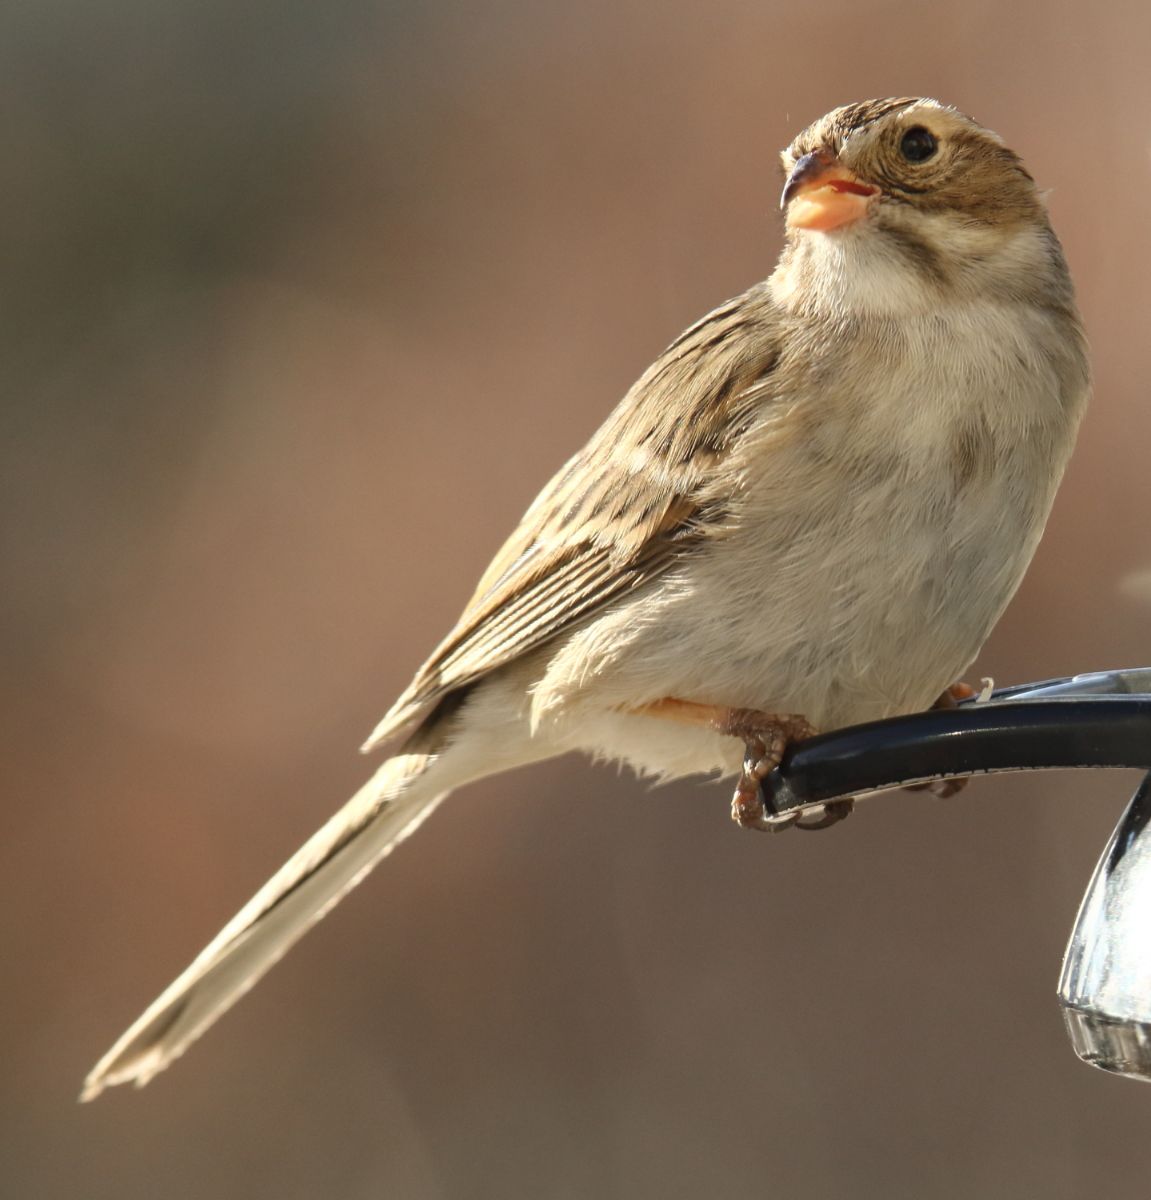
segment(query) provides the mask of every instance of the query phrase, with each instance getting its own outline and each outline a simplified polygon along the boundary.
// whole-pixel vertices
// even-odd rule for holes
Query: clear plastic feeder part
[[[936,710],[840,730],[796,744],[764,784],[764,806],[775,815],[814,809],[833,801],[879,793],[895,787],[999,771],[1062,768],[1138,768],[1151,772],[1151,669],[1141,668],[1089,674],[1002,689],[949,710]],[[1151,776],[1150,772],[1126,809],[1094,873],[1079,912],[1063,964],[1058,995],[1075,1052],[1087,1063],[1128,1078],[1151,1079]]]
[[[1096,1067],[1126,1076],[1151,1081],[1151,775],[1147,776],[1133,797],[1099,862],[1081,906],[1064,959],[1059,991],[1068,1031],[1077,1056]]]

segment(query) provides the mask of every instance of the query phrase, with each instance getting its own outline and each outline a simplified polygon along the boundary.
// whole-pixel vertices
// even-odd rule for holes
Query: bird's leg
[[[962,681],[958,681],[944,690],[931,707],[938,710],[948,710],[957,707],[959,702],[970,699],[979,694],[977,689]]]
[[[952,797],[965,788],[970,780],[966,777],[962,777],[907,785],[904,790],[917,791],[928,791],[939,798],[944,799]],[[950,710],[956,708],[959,702],[976,696],[979,692],[970,685],[960,681],[949,686],[936,700],[931,706],[931,710]]]
[[[761,790],[762,782],[780,762],[790,742],[813,736],[816,731],[804,717],[791,714],[771,714],[752,709],[725,709],[715,725],[721,732],[739,738],[746,744],[742,771],[737,781],[732,801],[732,817],[741,827],[773,832],[800,825],[800,815],[772,816],[767,813]]]
[[[672,698],[667,698],[630,711],[640,715],[652,716],[710,728],[743,741],[746,751],[743,766],[732,800],[732,817],[741,827],[776,832],[793,826],[802,829],[821,829],[842,820],[851,811],[852,800],[836,801],[825,806],[823,812],[808,818],[796,812],[777,817],[768,813],[761,792],[762,782],[779,763],[789,744],[812,736],[817,732],[804,716],[793,714],[775,714],[753,709],[714,706]]]

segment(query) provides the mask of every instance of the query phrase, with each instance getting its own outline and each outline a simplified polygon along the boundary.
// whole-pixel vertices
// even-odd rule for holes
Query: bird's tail
[[[377,861],[421,823],[459,780],[437,769],[443,760],[433,753],[402,753],[386,761],[374,777],[257,892],[180,976],[152,1003],[87,1076],[80,1099],[89,1101],[110,1085],[132,1082],[141,1087],[176,1058],[263,975],[318,920],[364,877]]]

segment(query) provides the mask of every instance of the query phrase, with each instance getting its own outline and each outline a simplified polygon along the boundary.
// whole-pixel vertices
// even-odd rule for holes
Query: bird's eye
[[[904,158],[910,162],[917,163],[924,162],[934,155],[938,147],[937,139],[929,130],[921,126],[915,126],[908,130],[903,136],[900,143],[900,151]]]

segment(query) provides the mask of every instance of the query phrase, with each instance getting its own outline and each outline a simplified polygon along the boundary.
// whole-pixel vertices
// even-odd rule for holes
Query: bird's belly
[[[970,665],[1018,584],[1041,529],[1031,505],[1015,504],[1007,489],[990,483],[974,504],[957,502],[929,486],[908,489],[904,483],[844,508],[837,516],[762,557],[750,543],[746,575],[731,572],[732,556],[723,556],[715,576],[700,573],[696,586],[712,629],[724,631],[727,654],[709,659],[715,693],[732,697],[725,703],[802,713],[819,728],[827,729],[925,708]]]

